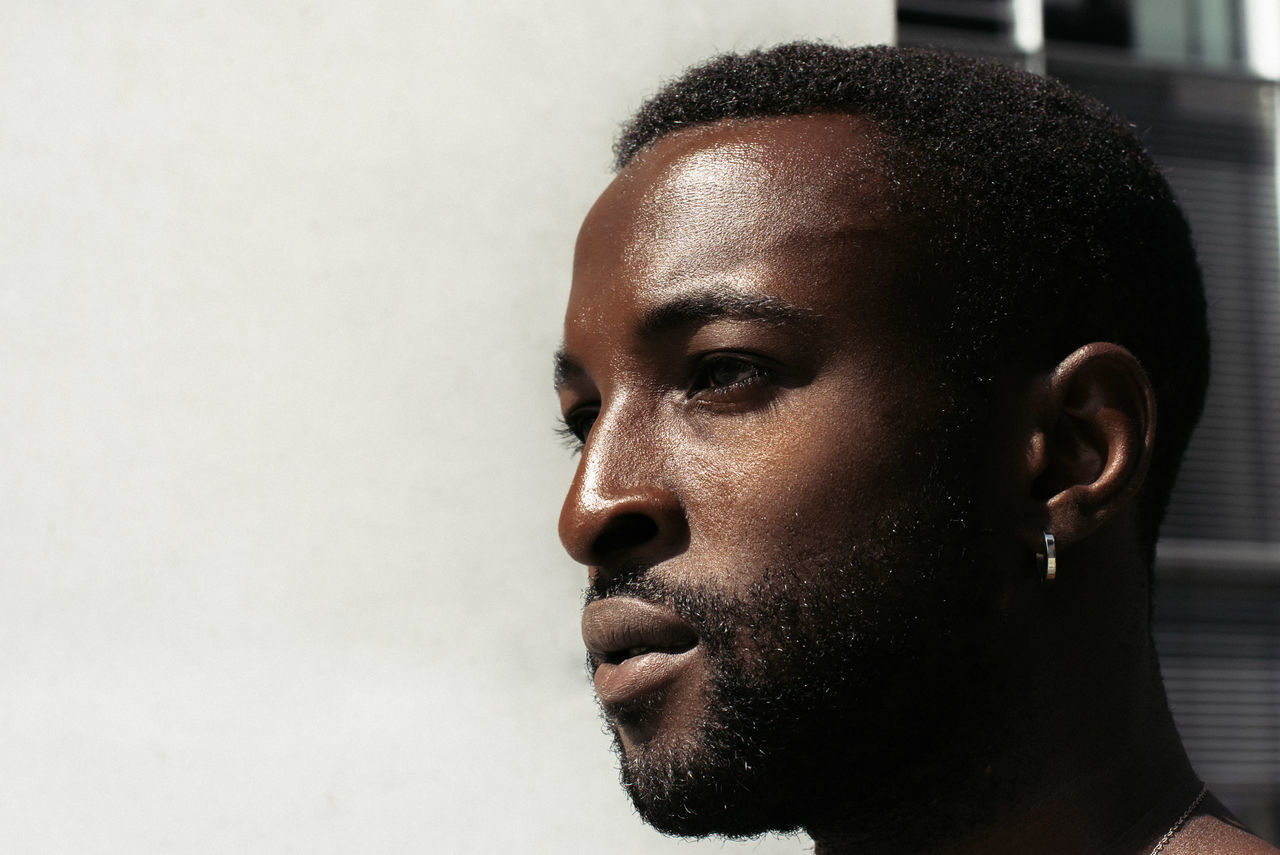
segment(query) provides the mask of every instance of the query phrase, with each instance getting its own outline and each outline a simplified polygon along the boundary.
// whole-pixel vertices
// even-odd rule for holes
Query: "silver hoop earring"
[[[1036,557],[1038,569],[1043,583],[1053,582],[1056,577],[1056,544],[1054,536],[1046,530],[1043,534],[1044,542],[1044,553],[1037,553]]]

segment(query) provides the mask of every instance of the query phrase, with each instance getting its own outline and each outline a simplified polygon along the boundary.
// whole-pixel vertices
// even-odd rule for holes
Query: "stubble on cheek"
[[[941,566],[960,577],[967,515],[953,507],[922,508],[918,502],[911,513],[899,508],[876,519],[865,533],[829,535],[821,544],[797,521],[786,527],[778,542],[805,545],[764,557],[766,564],[726,596],[705,591],[649,592],[672,605],[698,627],[706,667],[700,673],[698,702],[677,719],[637,709],[642,728],[619,716],[618,741],[625,782],[641,812],[657,825],[693,812],[731,811],[727,803],[755,806],[735,815],[743,834],[760,822],[771,828],[792,827],[823,798],[822,782],[853,772],[872,781],[888,773],[904,747],[927,748],[912,730],[947,713],[948,683],[959,676],[941,652],[950,648],[965,610],[958,591],[937,575]],[[656,726],[678,720],[679,727]]]

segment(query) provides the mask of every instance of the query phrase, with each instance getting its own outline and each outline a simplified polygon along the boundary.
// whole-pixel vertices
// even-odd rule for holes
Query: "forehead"
[[[867,121],[848,115],[822,115],[725,122],[672,133],[641,154],[619,174],[591,209],[579,233],[566,332],[567,344],[579,330],[596,328],[612,313],[639,310],[698,288],[747,290],[758,296],[776,296],[825,313],[848,296],[846,283],[892,278],[896,254],[885,250],[896,236],[891,192],[874,145],[876,131]],[[863,289],[858,299],[886,299],[889,289]]]

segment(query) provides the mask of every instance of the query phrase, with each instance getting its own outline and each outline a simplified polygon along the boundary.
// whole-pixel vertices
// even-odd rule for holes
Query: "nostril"
[[[611,520],[593,542],[593,551],[598,559],[607,559],[627,550],[644,544],[654,539],[658,534],[658,524],[649,516],[638,513],[626,513],[618,516]]]

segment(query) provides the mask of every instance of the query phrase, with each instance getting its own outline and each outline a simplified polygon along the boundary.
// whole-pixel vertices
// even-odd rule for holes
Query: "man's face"
[[[594,206],[580,232],[557,384],[567,425],[583,443],[579,465],[562,511],[559,534],[571,555],[591,569],[583,628],[598,697],[617,738],[626,783],[642,814],[663,831],[742,834],[817,821],[840,774],[840,793],[877,791],[917,754],[936,751],[962,686],[979,611],[972,599],[970,509],[967,487],[979,462],[961,443],[965,409],[941,389],[933,359],[912,333],[913,321],[898,290],[907,277],[887,187],[867,142],[869,127],[853,117],[826,115],[712,125],[668,136],[622,172]]]

